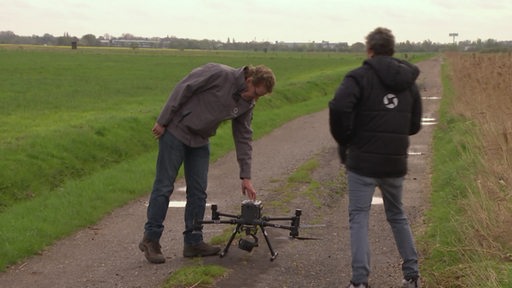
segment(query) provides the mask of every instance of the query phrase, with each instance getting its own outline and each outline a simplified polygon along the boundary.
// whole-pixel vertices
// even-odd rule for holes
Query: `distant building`
[[[110,40],[101,40],[100,42],[102,46],[119,47],[127,47],[148,48],[154,48],[159,47],[160,41],[156,40],[138,40],[134,39],[130,40],[122,39],[112,39]]]

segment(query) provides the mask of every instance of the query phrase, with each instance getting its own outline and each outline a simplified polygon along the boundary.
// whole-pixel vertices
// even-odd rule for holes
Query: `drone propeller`
[[[303,224],[299,226],[301,230],[304,229],[319,228],[326,227],[326,225],[324,224]],[[322,240],[322,238],[314,237],[307,237],[295,236],[294,239],[303,240]]]
[[[279,239],[294,240],[322,240],[322,238],[315,237],[311,237],[293,236],[283,236],[279,237],[275,237],[275,239]]]
[[[302,240],[322,240],[322,238],[312,237],[305,237],[298,236],[294,237],[290,237],[293,239]]]

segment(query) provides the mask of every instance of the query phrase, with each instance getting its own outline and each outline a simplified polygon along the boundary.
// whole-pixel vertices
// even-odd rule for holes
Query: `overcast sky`
[[[107,34],[118,37],[126,33],[146,37],[160,37],[173,36],[182,38],[218,40],[224,42],[229,38],[238,42],[252,41],[319,42],[323,41],[348,43],[363,42],[367,33],[380,25],[392,30],[398,42],[410,41],[415,42],[426,40],[441,43],[450,43],[454,40],[448,33],[458,33],[457,41],[483,39],[512,40],[512,0],[317,0],[128,0],[0,0],[0,31],[11,31],[20,36],[43,35],[47,33],[57,36],[68,35],[80,37],[86,34],[93,34],[98,37]]]

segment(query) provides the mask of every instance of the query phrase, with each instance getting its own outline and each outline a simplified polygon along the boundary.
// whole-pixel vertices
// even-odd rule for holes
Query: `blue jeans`
[[[402,270],[404,278],[411,278],[419,275],[418,264],[418,257],[409,223],[402,206],[403,177],[393,178],[371,178],[362,176],[352,172],[348,171],[349,209],[349,215],[351,238],[352,268],[352,281],[355,283],[368,283],[370,271],[370,250],[368,237],[369,215],[372,199],[376,187],[379,187],[382,193],[384,206],[387,220],[391,227],[399,253],[403,261],[402,266]]]
[[[183,163],[186,183],[186,202],[184,218],[185,222],[184,241],[186,245],[191,245],[199,243],[203,240],[201,230],[194,230],[194,219],[203,220],[205,212],[206,200],[207,196],[206,192],[210,150],[208,144],[200,147],[191,147],[184,144],[170,133],[167,131],[159,138],[159,150],[156,167],[156,175],[147,210],[147,221],[144,226],[145,230],[145,236],[152,240],[158,240],[160,239],[164,229],[163,223],[167,213],[170,197],[174,189],[174,184],[180,168]]]

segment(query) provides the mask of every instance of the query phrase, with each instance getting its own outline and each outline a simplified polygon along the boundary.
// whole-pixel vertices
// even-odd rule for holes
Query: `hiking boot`
[[[351,281],[349,285],[348,284],[347,288],[369,288],[368,284],[366,283],[362,283],[358,284],[354,283]]]
[[[183,256],[186,257],[200,257],[217,255],[220,251],[219,247],[212,246],[202,241],[198,244],[192,245],[187,245],[185,244],[183,252]]]
[[[414,278],[407,279],[403,279],[402,283],[402,287],[405,288],[416,288],[420,287],[418,277],[414,277]]]
[[[144,236],[142,240],[139,244],[139,249],[143,252],[146,259],[151,263],[158,264],[163,263],[165,262],[165,258],[162,253],[161,251],[161,247],[158,240],[151,240]]]

